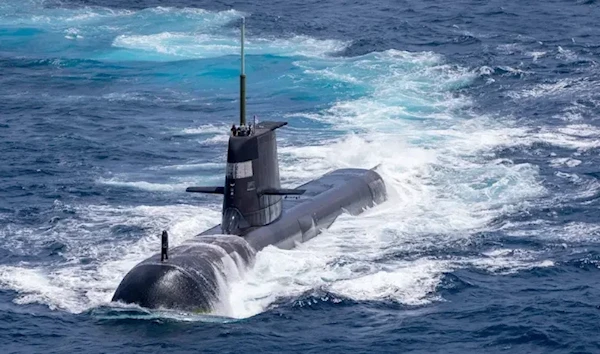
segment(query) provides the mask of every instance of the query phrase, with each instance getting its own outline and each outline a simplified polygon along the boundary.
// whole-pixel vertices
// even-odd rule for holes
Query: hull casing
[[[231,266],[240,267],[251,266],[255,253],[270,245],[285,249],[291,249],[298,243],[302,243],[311,239],[327,228],[343,213],[358,215],[368,208],[385,201],[387,196],[385,184],[379,174],[372,170],[364,169],[339,169],[298,187],[306,191],[301,195],[290,195],[283,197],[283,209],[279,218],[267,225],[240,230],[239,235],[224,235],[220,224],[171,249],[167,260],[163,261],[158,253],[135,266],[123,279],[115,292],[112,300],[128,303],[134,303],[147,308],[164,308],[206,313],[214,310],[218,305],[223,291],[227,291],[225,281]]]

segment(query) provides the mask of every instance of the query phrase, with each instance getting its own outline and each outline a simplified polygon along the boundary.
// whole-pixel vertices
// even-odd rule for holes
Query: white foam
[[[20,25],[39,26],[48,26],[52,28],[63,28],[68,29],[75,25],[81,25],[92,24],[95,22],[129,16],[136,12],[128,10],[116,10],[100,7],[86,7],[69,9],[67,8],[49,8],[42,6],[37,2],[24,3],[7,0],[5,4],[3,16],[6,22]],[[25,6],[27,11],[22,11]]]
[[[509,66],[499,66],[498,68],[512,74],[516,74],[520,75],[525,74],[532,74],[535,72],[520,69],[511,67]]]
[[[135,264],[152,254],[158,252],[160,245],[160,231],[165,229],[169,232],[171,245],[176,246],[198,233],[212,226],[219,217],[219,206],[200,207],[187,205],[123,207],[97,206],[70,206],[79,218],[58,221],[54,228],[47,230],[24,230],[20,231],[42,242],[49,239],[59,240],[68,247],[62,252],[65,262],[46,264],[35,264],[23,263],[0,266],[0,287],[17,291],[16,303],[43,303],[54,309],[59,309],[77,313],[108,303],[121,279]],[[122,235],[113,233],[110,229],[118,225],[125,227],[144,227],[144,236],[136,241]]]
[[[538,97],[555,95],[561,93],[570,88],[573,83],[572,79],[562,79],[554,83],[544,84],[539,84],[529,89],[526,89],[521,92],[509,92],[508,95],[512,98],[516,99],[529,98],[538,98]]]
[[[558,46],[558,54],[555,56],[559,59],[569,62],[575,61],[579,58],[578,57],[574,52],[568,49],[565,49],[560,46]]]
[[[280,298],[293,298],[314,290],[327,291],[338,297],[348,298],[357,301],[392,301],[408,305],[421,305],[442,300],[436,292],[445,274],[454,270],[467,267],[480,269],[491,274],[508,274],[534,268],[554,266],[551,260],[540,258],[544,255],[524,250],[497,250],[485,253],[478,257],[470,257],[451,259],[439,259],[431,257],[423,257],[412,260],[397,260],[393,257],[387,258],[386,254],[394,255],[394,251],[388,250],[388,245],[396,248],[396,252],[401,250],[408,251],[420,246],[417,237],[411,242],[385,239],[375,232],[363,231],[369,228],[361,224],[353,233],[343,236],[335,231],[326,233],[309,244],[301,245],[298,249],[285,251],[270,246],[258,254],[255,266],[242,281],[233,284],[231,288],[231,301],[240,305],[233,309],[233,317],[248,317],[263,311]],[[355,240],[360,236],[364,236],[365,240],[359,241]],[[435,240],[446,244],[445,240]],[[356,246],[363,246],[362,250]],[[353,243],[348,245],[343,242]]]
[[[200,143],[203,145],[220,145],[224,147],[225,147],[229,138],[229,135],[223,134],[219,135],[216,135],[201,141]]]
[[[528,52],[527,54],[532,57],[532,61],[534,62],[538,61],[538,59],[546,55],[546,52],[544,51],[531,51],[533,52]]]
[[[547,259],[540,259],[544,256],[540,252],[518,249],[500,249],[485,253],[484,254],[485,257],[462,260],[461,263],[465,263],[471,266],[485,270],[492,273],[501,274],[511,274],[520,271],[535,268],[544,268],[554,266],[554,261]]]
[[[228,55],[237,55],[239,51],[239,41],[235,34],[225,35],[219,34],[197,33],[191,34],[187,32],[176,33],[172,32],[163,32],[158,34],[144,35],[118,35],[113,42],[113,47],[141,50],[170,56],[176,58],[186,59],[218,57]],[[320,40],[305,36],[295,36],[291,38],[255,38],[249,35],[246,40],[245,50],[248,55],[265,54],[288,56],[302,56],[315,57],[324,56],[330,53],[340,51],[346,47],[348,43],[332,40]]]
[[[176,25],[205,30],[221,27],[233,19],[240,18],[244,13],[232,9],[223,11],[215,12],[197,8],[156,7],[137,10],[114,9],[98,6],[86,6],[77,8],[49,7],[40,6],[42,2],[33,1],[25,4],[11,0],[3,1],[2,13],[3,19],[6,23],[39,27],[46,27],[52,29],[74,29],[81,31],[107,30],[113,32],[127,30],[138,30],[152,24],[156,26],[166,23],[172,27]],[[22,11],[25,6],[27,11]]]
[[[24,264],[19,266],[0,266],[0,286],[19,292],[21,294],[15,299],[15,303],[20,304],[34,303],[36,302],[46,304],[52,309],[63,308],[68,308],[78,310],[81,304],[81,300],[74,291],[69,291],[63,288],[63,284],[52,282],[43,269],[30,269]]]
[[[165,192],[178,192],[185,191],[186,187],[190,185],[189,183],[165,184],[167,183],[155,183],[144,181],[124,181],[116,178],[106,179],[101,178],[97,181],[102,184],[116,186],[121,187],[125,187],[144,190],[150,191]]]
[[[563,165],[565,165],[568,167],[575,167],[581,164],[582,162],[581,160],[570,158],[556,158],[550,160],[552,166],[555,167],[559,167]]]
[[[335,102],[331,107],[305,116],[347,131],[347,135],[317,144],[280,147],[282,178],[286,184],[297,185],[335,168],[354,167],[371,168],[375,166],[386,182],[390,195],[389,201],[356,217],[344,216],[322,235],[290,252],[269,247],[257,254],[256,265],[247,277],[232,287],[232,296],[244,305],[234,309],[234,317],[246,317],[262,311],[279,298],[295,297],[307,291],[321,289],[355,300],[391,300],[410,305],[423,304],[440,299],[435,293],[444,273],[464,267],[477,267],[498,275],[539,266],[551,266],[552,262],[523,251],[508,253],[503,252],[445,260],[423,257],[397,260],[398,254],[416,255],[468,244],[475,233],[487,229],[489,221],[544,193],[536,166],[492,159],[494,149],[527,136],[527,129],[514,127],[508,119],[504,121],[469,114],[470,98],[450,93],[452,89],[464,85],[480,74],[445,64],[441,57],[427,53],[389,51],[356,58],[337,58],[300,61],[296,64],[307,74],[362,85],[371,94],[355,100]]]
[[[536,134],[534,134],[526,139],[532,142],[540,141],[551,145],[580,150],[584,151],[590,149],[600,147],[600,129],[591,125],[583,124],[575,124],[554,128],[543,128]]]
[[[478,133],[476,137],[467,136],[474,133],[466,124],[462,130],[452,130],[444,132],[440,132],[440,135],[444,135],[456,137],[463,136],[466,138],[457,141],[458,145],[464,143],[473,146],[475,151],[486,146],[489,148],[496,146],[531,146],[537,143],[543,143],[549,145],[575,150],[579,152],[596,148],[600,146],[600,129],[594,126],[587,124],[569,124],[564,126],[535,128],[519,127],[489,128],[491,130]],[[568,163],[573,167],[577,165],[577,161],[574,159]],[[561,160],[555,160],[554,164]]]
[[[240,311],[239,306],[239,301],[231,296],[232,292],[232,286],[242,280],[254,262],[255,251],[242,239],[235,236],[231,236],[221,235],[220,237],[228,238],[233,242],[243,243],[245,250],[253,257],[246,262],[238,253],[229,254],[221,248],[223,255],[221,259],[221,264],[215,264],[217,277],[219,288],[219,298],[217,302],[213,304],[213,314],[222,316],[233,317]],[[225,277],[220,277],[222,273]]]
[[[497,49],[500,54],[509,55],[522,52],[522,50],[523,50],[521,45],[517,43],[511,43],[507,44],[504,44],[498,45],[496,49]]]
[[[185,128],[180,132],[187,135],[191,135],[214,134],[219,134],[228,133],[230,128],[225,125],[206,124],[197,127],[189,128]]]
[[[566,224],[556,225],[549,221],[542,220],[526,223],[508,224],[503,228],[507,234],[516,237],[529,237],[539,239],[546,241],[576,243],[597,243],[600,239],[600,226],[595,224],[584,222],[570,222]],[[599,192],[597,188],[596,193]],[[533,224],[535,228],[531,227]]]
[[[514,99],[534,99],[548,97],[560,97],[576,95],[582,98],[591,99],[590,95],[594,94],[600,85],[600,83],[593,81],[588,78],[565,78],[552,83],[547,83],[537,84],[518,92],[509,92],[508,96]]]
[[[387,255],[405,252],[414,253],[443,248],[458,243],[468,243],[472,233],[485,227],[489,220],[524,198],[537,195],[543,191],[535,180],[535,169],[527,166],[507,166],[501,165],[477,166],[459,165],[453,174],[450,168],[441,168],[436,152],[403,145],[391,136],[384,140],[376,139],[368,142],[355,135],[331,145],[284,150],[289,159],[296,158],[297,171],[291,162],[286,161],[283,173],[289,180],[311,178],[310,173],[298,176],[297,170],[310,167],[314,177],[320,167],[324,169],[352,166],[369,167],[381,162],[379,171],[387,182],[391,197],[390,201],[357,217],[344,216],[322,235],[296,250],[286,251],[270,248],[259,253],[253,273],[233,290],[244,305],[237,308],[236,317],[246,317],[262,311],[278,298],[297,296],[308,290],[321,288],[339,295],[357,300],[391,300],[413,305],[436,300],[435,290],[445,272],[458,268],[479,265],[483,267],[501,267],[505,262],[507,270],[518,266],[525,270],[530,262],[509,263],[510,259],[502,259],[486,263],[475,260],[450,263],[427,259],[403,262],[385,261]],[[497,181],[482,188],[476,182],[490,178]],[[379,152],[365,155],[364,151]],[[480,169],[488,174],[481,175]]]
[[[199,170],[207,170],[218,169],[225,170],[225,162],[204,162],[200,163],[194,163],[182,164],[163,166],[157,166],[150,169],[167,170],[177,170],[184,171],[188,170],[192,171]]]
[[[79,34],[79,30],[76,28],[70,28],[65,31],[65,38],[68,39],[73,40],[77,39],[81,39],[85,38],[83,36]]]
[[[427,259],[420,259],[410,262],[402,262],[387,265],[386,269],[378,270],[373,273],[351,279],[337,281],[331,285],[330,291],[353,300],[390,300],[409,305],[422,305],[440,299],[435,293],[436,288],[440,282],[444,272],[449,271],[446,262]]]

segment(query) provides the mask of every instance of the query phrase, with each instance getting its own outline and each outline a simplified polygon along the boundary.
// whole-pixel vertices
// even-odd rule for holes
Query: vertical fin
[[[168,250],[169,246],[168,241],[168,234],[166,230],[162,230],[161,241],[161,262],[165,262],[165,259],[168,260]]]

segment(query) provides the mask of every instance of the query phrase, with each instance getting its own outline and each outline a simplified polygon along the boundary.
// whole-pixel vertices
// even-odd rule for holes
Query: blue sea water
[[[600,308],[600,74],[600,11],[596,1],[391,1],[369,2],[334,0],[296,2],[157,0],[2,0],[0,10],[0,353],[274,352],[441,353],[599,353]],[[293,187],[338,167],[378,167],[390,192],[390,200],[357,217],[343,216],[329,231],[294,250],[264,249],[250,269],[231,269],[224,298],[214,315],[204,316],[110,304],[110,299],[121,278],[135,264],[158,250],[160,230],[168,229],[176,245],[220,221],[220,200],[213,196],[186,195],[185,186],[221,183],[228,128],[238,116],[239,18],[247,17],[248,112],[262,120],[287,120],[290,125],[278,132],[282,183]]]

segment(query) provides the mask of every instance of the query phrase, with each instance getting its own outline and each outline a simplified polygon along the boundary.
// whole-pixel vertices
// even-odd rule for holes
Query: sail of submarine
[[[112,300],[153,309],[160,308],[205,313],[211,313],[220,301],[224,277],[222,263],[224,257],[230,257],[248,265],[252,263],[255,253],[270,245],[285,249],[291,249],[298,243],[306,242],[331,225],[344,212],[355,215],[386,200],[387,194],[384,182],[378,173],[371,169],[348,168],[335,170],[294,189],[281,188],[280,181],[275,130],[288,123],[267,121],[251,125],[246,125],[244,49],[244,19],[242,19],[241,34],[240,113],[240,126],[233,130],[228,143],[226,173],[224,186],[208,187],[188,187],[186,192],[221,194],[223,198],[222,220],[220,224],[169,250],[167,233],[163,231],[161,251],[139,263],[125,275],[115,292]]]

